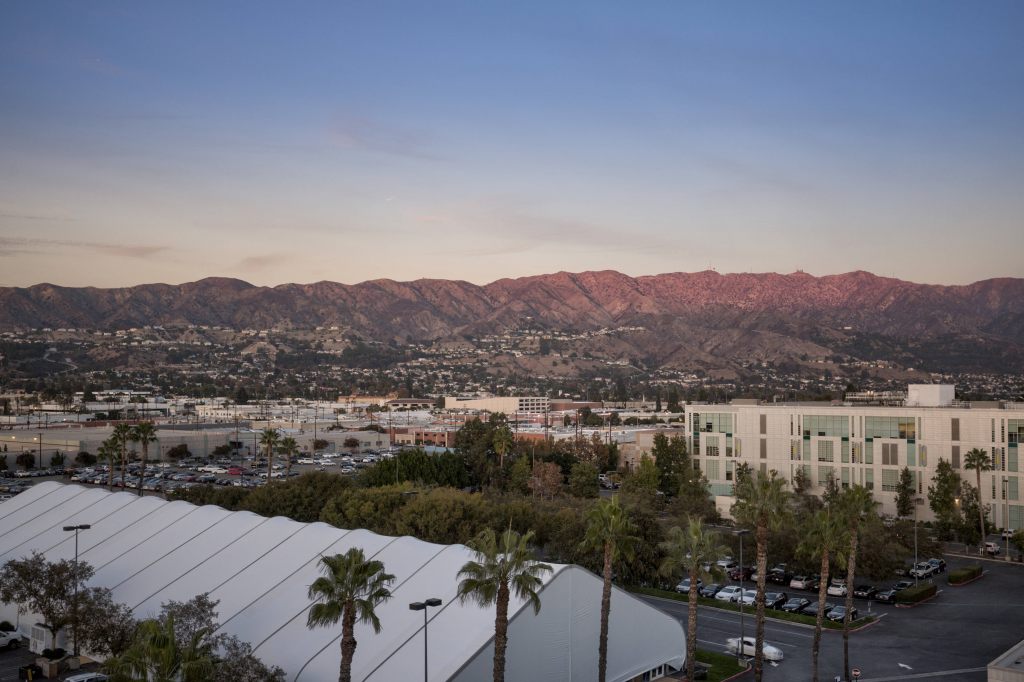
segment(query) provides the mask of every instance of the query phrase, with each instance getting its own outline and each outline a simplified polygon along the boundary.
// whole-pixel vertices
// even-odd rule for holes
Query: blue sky
[[[478,281],[564,270],[615,269],[633,275],[695,270],[836,273],[859,269],[924,282],[963,283],[996,276],[1024,276],[1024,40],[1024,3],[517,2],[41,2],[0,2],[0,285],[56,284],[114,286],[231,275],[259,284],[434,277]]]

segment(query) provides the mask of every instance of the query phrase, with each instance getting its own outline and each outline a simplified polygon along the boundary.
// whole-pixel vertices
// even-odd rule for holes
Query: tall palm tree
[[[150,444],[157,441],[156,430],[153,423],[149,421],[138,422],[132,429],[130,437],[131,441],[140,443],[142,447],[142,458],[141,462],[142,470],[140,474],[137,489],[138,495],[142,497],[143,491],[143,482],[148,456],[148,449]]]
[[[212,678],[214,672],[213,651],[209,628],[200,628],[188,642],[178,642],[175,632],[175,622],[173,616],[168,616],[163,623],[155,619],[142,622],[139,626],[133,644],[120,656],[108,659],[106,666],[117,682],[203,682]]]
[[[292,457],[300,450],[296,441],[293,437],[288,436],[280,440],[279,449],[286,457],[286,476],[290,476],[290,472],[292,464]]]
[[[267,469],[267,484],[271,484],[272,476],[273,454],[279,442],[280,437],[276,429],[266,428],[261,433],[260,444],[264,446],[266,455],[268,460]]]
[[[465,563],[457,574],[460,579],[458,590],[460,601],[473,601],[483,607],[496,605],[493,669],[493,682],[503,682],[506,662],[509,596],[525,600],[531,604],[535,613],[539,612],[541,605],[537,591],[542,585],[541,575],[552,570],[549,565],[535,560],[529,547],[529,543],[533,537],[533,531],[521,535],[510,528],[499,536],[491,529],[485,529],[468,545],[476,554],[476,560]]]
[[[316,602],[310,608],[307,620],[308,628],[332,626],[340,620],[342,624],[341,655],[339,682],[351,682],[352,662],[357,644],[354,634],[355,623],[369,623],[376,634],[381,631],[380,621],[375,612],[375,607],[391,598],[390,585],[396,577],[385,572],[383,563],[377,560],[367,560],[361,548],[352,547],[344,554],[321,557],[321,570],[325,574],[310,585],[307,596]]]
[[[114,470],[119,453],[118,447],[112,436],[102,442],[97,451],[99,461],[106,461],[108,468],[108,489],[113,491],[113,484]]]
[[[631,558],[638,539],[636,535],[637,530],[620,504],[618,496],[610,499],[602,499],[587,512],[585,534],[580,547],[585,551],[601,551],[603,556],[603,584],[600,623],[599,648],[599,682],[605,682],[607,663],[608,633],[613,565],[620,557]]]
[[[811,559],[820,558],[820,581],[818,595],[818,602],[812,648],[812,682],[818,682],[818,664],[825,605],[830,576],[830,565],[832,557],[845,548],[847,542],[846,529],[842,516],[834,512],[830,505],[815,513],[799,547],[799,553]]]
[[[965,453],[964,459],[964,468],[975,470],[976,476],[976,486],[978,490],[978,497],[980,542],[983,547],[986,536],[985,526],[983,496],[981,485],[981,472],[992,470],[992,463],[988,454],[983,450],[978,448],[974,448]]]
[[[765,610],[764,599],[767,565],[768,531],[777,529],[784,524],[791,514],[785,480],[779,477],[775,469],[766,474],[755,470],[739,478],[735,491],[736,501],[731,509],[734,517],[742,526],[753,527],[756,541],[757,566],[756,617],[756,631],[754,673],[756,682],[761,682],[763,671],[764,617]]]
[[[503,468],[504,455],[511,449],[514,443],[514,436],[512,432],[506,424],[502,423],[495,428],[492,439],[492,446],[495,452],[499,457],[499,468]]]
[[[843,491],[838,501],[838,511],[846,521],[849,544],[846,554],[847,562],[847,569],[845,607],[845,614],[843,622],[844,672],[845,681],[850,682],[849,645],[849,626],[853,603],[853,597],[860,529],[870,515],[874,514],[878,504],[874,499],[871,491],[860,485],[854,485]]]
[[[668,532],[666,541],[660,545],[666,552],[666,557],[662,563],[660,573],[665,574],[676,574],[681,568],[689,572],[690,588],[688,594],[688,618],[686,638],[686,652],[687,680],[695,680],[695,671],[697,636],[698,581],[710,576],[703,568],[704,564],[713,565],[717,558],[724,555],[728,550],[721,543],[721,536],[705,527],[700,518],[689,516],[685,529],[675,525]]]
[[[127,462],[128,456],[127,449],[128,443],[131,441],[132,431],[132,425],[122,423],[115,426],[111,437],[115,442],[120,454],[121,468],[121,486],[125,488],[125,482],[127,471]]]

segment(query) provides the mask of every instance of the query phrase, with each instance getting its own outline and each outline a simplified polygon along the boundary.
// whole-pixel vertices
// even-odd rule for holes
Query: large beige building
[[[548,412],[550,408],[550,399],[546,397],[530,396],[532,397],[496,397],[476,398],[444,397],[444,408],[450,410],[456,410],[460,409],[485,411],[494,413],[501,412],[507,415],[520,414],[542,414]]]
[[[982,497],[991,507],[990,519],[999,527],[1024,528],[1024,508],[1021,504],[1019,446],[1024,437],[1024,405],[993,403],[956,404],[950,390],[916,392],[910,387],[915,405],[896,406],[807,404],[759,404],[749,400],[717,405],[688,405],[685,410],[685,433],[691,450],[710,483],[720,509],[726,511],[731,504],[736,464],[743,462],[763,471],[774,469],[791,481],[800,467],[813,485],[812,492],[820,494],[830,476],[844,486],[860,483],[873,491],[882,513],[895,514],[895,496],[901,468],[909,467],[921,502],[917,509],[921,521],[933,518],[926,501],[927,490],[940,458],[949,461],[962,477],[973,484],[976,472],[964,469],[964,454],[973,448],[983,449],[992,459],[994,470],[982,473]]]

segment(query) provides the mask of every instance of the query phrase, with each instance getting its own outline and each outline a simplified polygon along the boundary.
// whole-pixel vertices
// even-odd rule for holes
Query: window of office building
[[[954,445],[951,449],[951,465],[953,469],[960,469],[960,446]]]
[[[801,460],[800,447],[800,441],[791,441],[791,460]]]
[[[864,445],[864,464],[873,464],[873,441],[866,441]]]
[[[960,441],[960,422],[959,418],[951,418],[951,441]]]
[[[882,469],[881,490],[887,492],[895,492],[898,487],[898,480],[899,472],[895,469]]]
[[[894,443],[882,443],[882,464],[889,466],[896,466],[899,464],[898,459],[898,445]]]
[[[862,448],[861,444],[857,443],[853,443],[850,445],[851,453],[851,463],[863,463],[862,452]]]
[[[869,490],[874,490],[873,472],[874,473],[872,469],[865,469],[864,472],[864,486]]]
[[[849,437],[849,419],[845,416],[821,415],[805,415],[803,418],[803,436],[836,437]]]
[[[726,481],[733,481],[734,475],[734,471],[735,461],[726,461],[726,466],[725,471]]]
[[[719,440],[717,436],[709,436],[705,438],[706,456],[715,457],[719,456]]]
[[[767,440],[764,438],[760,438],[760,459],[766,459],[767,455]]]
[[[699,430],[703,432],[716,433],[733,433],[733,414],[729,413],[701,413],[699,416],[699,421],[695,423],[699,425]]]
[[[821,486],[825,486],[829,480],[833,479],[833,467],[829,466],[818,466],[818,484]]]
[[[705,475],[709,481],[714,481],[719,479],[719,474],[720,470],[718,461],[709,460],[705,462]]]
[[[766,435],[767,431],[767,415],[762,413],[759,417],[759,433],[762,435]]]
[[[866,420],[864,436],[872,438],[916,439],[916,420],[911,417],[867,417]]]
[[[1024,419],[1010,419],[1008,422],[1008,427],[1007,442],[1010,444],[1024,443]]]
[[[833,441],[818,441],[818,461],[825,461],[830,462],[834,461],[833,448]]]

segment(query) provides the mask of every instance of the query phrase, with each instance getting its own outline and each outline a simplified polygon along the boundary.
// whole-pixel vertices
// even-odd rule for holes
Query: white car
[[[832,579],[827,589],[827,594],[831,596],[844,597],[847,595],[847,589],[845,580],[841,579]]]
[[[739,600],[742,592],[740,586],[726,586],[715,595],[715,599],[723,601],[736,602]]]
[[[337,466],[337,463],[331,460],[325,459],[316,463],[321,466],[326,467],[330,467]]]
[[[318,463],[315,459],[309,458],[300,458],[297,460],[297,464],[304,465],[314,465]]]
[[[765,660],[776,662],[783,660],[783,653],[779,648],[765,643],[763,646],[763,655]],[[752,657],[755,655],[755,638],[751,637],[744,637],[741,655]],[[740,638],[730,638],[726,640],[726,650],[734,655],[738,652]]]
[[[743,591],[741,599],[743,605],[754,605],[756,600],[756,595],[757,593],[755,589],[748,589]]]
[[[65,682],[107,682],[110,678],[105,674],[94,672],[89,673],[81,673],[65,678]]]
[[[16,631],[0,631],[0,649],[15,649],[21,647],[21,635]]]

